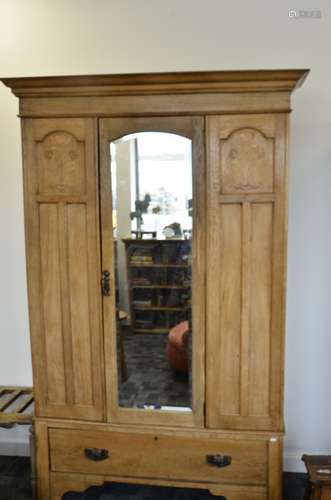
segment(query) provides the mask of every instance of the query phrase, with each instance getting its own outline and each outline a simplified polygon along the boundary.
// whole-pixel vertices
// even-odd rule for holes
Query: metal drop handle
[[[85,447],[84,452],[85,457],[93,461],[101,461],[106,459],[109,457],[109,453],[107,449],[91,448],[86,448]]]
[[[222,468],[230,465],[232,460],[232,457],[227,455],[217,454],[213,454],[215,455],[209,454],[211,455],[206,455],[206,461],[208,465],[213,466],[220,468]]]

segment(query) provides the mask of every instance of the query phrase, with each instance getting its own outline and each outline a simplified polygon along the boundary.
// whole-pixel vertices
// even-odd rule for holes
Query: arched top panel
[[[232,193],[270,193],[274,191],[274,140],[265,136],[260,130],[252,127],[243,127],[233,131],[226,140],[221,140],[220,148],[221,152],[221,191],[223,194]]]
[[[60,130],[56,130],[46,135],[42,140],[37,142],[38,180],[38,190],[39,194],[84,194],[86,186],[84,142],[78,141],[74,135],[66,131]]]

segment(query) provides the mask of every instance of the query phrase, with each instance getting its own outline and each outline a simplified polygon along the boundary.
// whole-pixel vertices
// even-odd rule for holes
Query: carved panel
[[[221,180],[221,193],[269,193],[274,191],[274,140],[266,137],[261,132],[256,129],[247,127],[236,130],[225,140],[221,140],[220,148]]]
[[[48,135],[41,141],[37,143],[38,167],[38,187],[39,194],[84,194],[86,184],[84,143],[78,140],[70,133],[63,131],[55,131]]]

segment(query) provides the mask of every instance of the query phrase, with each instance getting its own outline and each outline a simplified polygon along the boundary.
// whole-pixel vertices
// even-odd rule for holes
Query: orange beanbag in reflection
[[[168,360],[170,365],[176,372],[187,373],[189,368],[188,347],[189,323],[188,321],[183,321],[171,329],[168,335],[168,340],[166,348],[166,352]]]

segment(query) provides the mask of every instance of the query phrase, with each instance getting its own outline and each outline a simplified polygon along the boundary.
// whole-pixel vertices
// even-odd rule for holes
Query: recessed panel
[[[223,194],[246,193],[271,193],[274,189],[274,158],[273,149],[274,143],[273,139],[268,138],[255,128],[249,128],[247,127],[236,130],[226,139],[222,139],[220,147],[221,185],[221,191]]]
[[[241,292],[242,282],[242,207],[239,203],[219,206],[219,229],[217,239],[219,251],[216,261],[210,264],[214,266],[215,274],[220,279],[211,284],[210,294],[211,292],[215,306],[215,316],[209,317],[208,322],[211,328],[215,328],[215,340],[214,351],[212,355],[215,360],[215,364],[209,365],[211,371],[212,383],[216,406],[222,415],[240,415],[240,384],[241,362],[241,310],[242,296]]]
[[[70,319],[72,347],[74,399],[75,404],[90,405],[94,402],[92,396],[93,392],[91,345],[91,307],[89,301],[89,280],[88,267],[86,206],[83,204],[68,204],[66,209],[67,223],[70,229],[68,232],[68,280],[70,303]]]
[[[59,222],[58,209],[57,204],[42,204],[39,209],[40,229],[40,248],[41,270],[42,304],[42,313],[47,363],[46,365],[47,381],[47,401],[54,404],[64,404],[66,400],[64,355],[62,309],[62,300],[60,276]]]
[[[273,204],[253,204],[251,208],[251,261],[249,293],[251,297],[250,306],[249,339],[249,416],[269,416],[270,412],[269,400],[270,396],[270,354],[272,310],[272,285],[273,241]]]
[[[85,175],[84,143],[76,139],[72,134],[62,131],[55,131],[46,136],[43,140],[37,143],[38,165],[38,190],[39,194],[83,194],[85,191],[85,186],[86,182]]]

